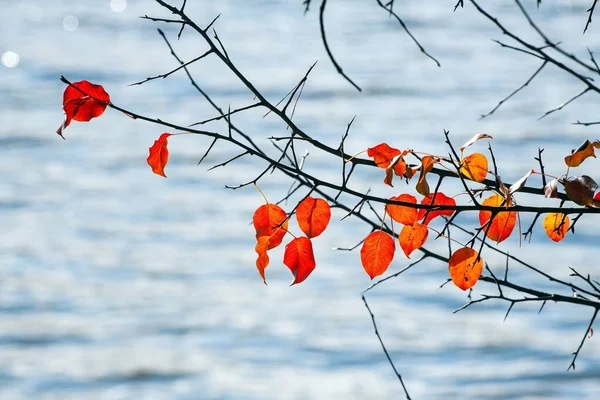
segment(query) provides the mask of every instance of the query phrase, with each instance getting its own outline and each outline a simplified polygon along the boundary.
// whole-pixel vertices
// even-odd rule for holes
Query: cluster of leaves
[[[306,236],[297,237],[290,233],[294,238],[286,245],[283,262],[291,271],[294,277],[292,285],[300,283],[306,279],[316,267],[313,249],[311,240],[324,232],[331,219],[331,212],[329,204],[323,199],[306,196],[296,207],[295,212],[298,226]],[[256,266],[266,285],[266,281],[264,272],[269,263],[268,251],[280,245],[288,232],[288,222],[290,218],[282,208],[277,205],[268,203],[265,198],[266,203],[257,208],[253,217],[253,224],[255,228],[257,242],[255,249],[258,255]]]
[[[360,254],[363,267],[371,279],[384,273],[394,258],[396,244],[393,222],[403,225],[398,235],[399,244],[407,258],[426,243],[430,229],[441,237],[458,209],[454,196],[448,196],[437,188],[432,192],[426,176],[437,166],[454,172],[462,181],[466,191],[475,203],[474,193],[493,192],[481,204],[479,214],[480,232],[496,243],[506,240],[512,233],[519,218],[518,212],[512,209],[516,206],[514,194],[523,188],[531,174],[550,175],[532,170],[508,188],[497,175],[488,170],[488,158],[480,153],[464,154],[466,149],[481,139],[493,139],[489,134],[477,134],[460,148],[460,156],[441,157],[417,152],[411,149],[401,150],[382,143],[366,150],[368,156],[372,158],[376,166],[385,170],[384,183],[393,187],[393,177],[398,176],[407,182],[418,175],[415,191],[424,197],[419,202],[415,196],[405,193],[389,198],[380,229],[372,232],[364,239]],[[293,272],[294,284],[303,282],[316,267],[312,239],[322,234],[330,222],[331,210],[327,200],[306,196],[289,215],[280,207],[267,201],[255,211],[253,218],[257,241],[255,250],[258,255],[256,266],[265,284],[265,270],[269,263],[268,251],[280,245],[288,232],[293,238],[285,247],[283,263]],[[595,193],[599,185],[590,177],[585,175],[569,177],[569,170],[582,164],[587,158],[595,157],[595,149],[600,148],[600,141],[586,141],[565,158],[567,172],[560,178],[556,177],[545,186],[545,198],[559,198],[558,183],[563,186],[566,196],[576,204],[588,207],[600,207],[600,193]],[[63,131],[73,121],[86,122],[101,115],[108,106],[115,107],[103,87],[84,80],[67,85],[63,97],[64,121],[56,132],[64,139]],[[474,239],[469,245],[463,244],[451,255],[448,265],[450,276],[455,285],[464,290],[471,288],[479,279],[484,263],[480,254],[473,247]],[[155,174],[166,177],[164,169],[168,162],[168,138],[174,134],[164,132],[150,148],[147,163]],[[554,241],[561,241],[569,231],[570,221],[568,215],[561,213],[548,213],[543,223],[546,234]],[[496,186],[473,190],[466,185],[465,179],[482,184],[489,174],[494,174]],[[295,236],[288,230],[289,220],[294,213],[303,236]],[[438,216],[448,217],[446,225],[440,232],[428,225]],[[392,235],[382,228],[387,215],[392,221]],[[410,156],[416,158],[418,164],[410,164],[405,160]]]

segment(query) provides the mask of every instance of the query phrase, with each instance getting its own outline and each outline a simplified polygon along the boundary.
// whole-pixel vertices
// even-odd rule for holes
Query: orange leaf
[[[449,272],[453,282],[456,286],[463,290],[466,290],[474,286],[481,274],[483,267],[483,260],[476,251],[469,247],[464,247],[455,251],[450,258],[449,263]]]
[[[598,184],[590,177],[586,175],[583,175],[579,177],[573,177],[559,181],[564,185],[565,191],[570,200],[571,200],[577,204],[586,206],[590,206],[594,204],[594,193],[598,187]]]
[[[424,225],[428,225],[429,222],[436,217],[442,215],[450,217],[454,214],[454,210],[431,210],[428,214],[426,209],[419,209],[418,216],[418,220],[421,220],[427,214],[426,218],[423,222]],[[456,206],[456,201],[452,198],[447,196],[441,192],[438,192],[435,196],[433,205]],[[422,199],[421,204],[430,205],[434,194],[430,194],[430,195]]]
[[[424,156],[421,161],[422,162],[420,172],[420,176],[416,188],[417,192],[427,197],[430,193],[430,189],[428,184],[426,180],[426,174],[432,170],[434,165],[434,160],[432,156]]]
[[[392,169],[393,167],[394,173],[398,176],[403,176],[406,170],[407,166],[405,161],[401,155],[397,161],[392,164]]]
[[[479,153],[474,153],[462,159],[460,170],[461,174],[467,178],[476,182],[482,182],[486,178],[487,174],[488,163],[487,159],[483,154]]]
[[[100,116],[105,110],[107,106],[110,102],[110,98],[108,94],[102,86],[93,84],[85,80],[69,84],[63,93],[63,110],[65,114],[65,119],[57,131],[60,136],[64,138],[62,133],[67,126],[69,126],[72,120],[83,122],[89,121],[93,118]]]
[[[412,177],[416,175],[419,170],[419,166],[407,166],[404,175],[404,177],[409,180],[413,178]]]
[[[406,256],[410,259],[410,255],[414,250],[419,248],[424,245],[427,239],[428,235],[428,229],[426,225],[416,223],[413,225],[405,225],[401,231],[399,237],[400,245]]]
[[[296,215],[299,227],[305,233],[308,238],[312,238],[318,236],[326,229],[331,217],[331,212],[329,204],[324,199],[316,199],[311,197],[307,197],[297,206]]]
[[[513,230],[516,223],[517,213],[514,211],[501,211],[496,214],[490,225],[483,228],[487,237],[499,243],[509,237]],[[494,194],[483,201],[481,205],[488,206],[506,208],[506,204],[502,195],[498,194]],[[479,212],[479,220],[482,227],[491,219],[492,212],[490,211],[483,210]]]
[[[267,267],[269,263],[269,257],[267,253],[269,241],[269,236],[262,236],[258,238],[258,241],[255,247],[255,251],[257,252],[258,256],[256,263],[256,266],[263,281],[266,285],[265,273],[264,272]]]
[[[401,151],[395,148],[391,148],[387,143],[382,143],[374,147],[367,149],[367,155],[373,158],[376,165],[381,168],[387,168],[395,157],[401,154]]]
[[[253,216],[253,224],[255,228],[257,241],[262,236],[269,237],[268,249],[274,248],[281,244],[283,238],[287,232],[288,222],[286,212],[280,207],[273,204],[262,204],[255,212]]]
[[[401,155],[397,156],[392,160],[390,164],[386,169],[386,174],[384,179],[384,183],[392,187],[394,187],[392,183],[394,174],[403,177],[407,169],[406,163],[402,156],[405,152],[404,151]]]
[[[312,243],[308,237],[299,237],[294,239],[286,245],[283,262],[292,272],[295,278],[292,285],[300,283],[305,280],[316,267],[312,245]]]
[[[147,164],[151,167],[153,172],[157,174],[166,178],[164,171],[164,169],[168,161],[169,153],[167,148],[168,142],[167,138],[172,135],[168,133],[163,133],[154,143],[149,149],[149,155],[147,159]]]
[[[565,236],[569,228],[570,222],[569,217],[561,213],[550,213],[545,217],[543,225],[546,232],[549,238],[554,241],[557,242],[561,241]]]
[[[363,243],[361,250],[361,260],[363,267],[371,279],[384,273],[387,269],[393,259],[395,248],[395,241],[390,235],[381,231],[375,231],[368,235]]]
[[[583,161],[589,157],[596,157],[595,154],[594,147],[597,147],[588,140],[587,140],[581,145],[580,145],[578,149],[572,151],[572,155],[565,157],[565,162],[567,166],[572,167],[576,167],[580,165]]]
[[[412,208],[407,206],[388,204],[386,204],[385,208],[388,215],[395,221],[405,225],[411,225],[416,222],[418,213],[416,208]],[[409,194],[400,194],[402,195],[390,197],[390,200],[400,201],[408,203],[416,204],[417,201],[415,197]]]
[[[387,185],[391,187],[393,187],[393,171],[390,167],[386,168],[385,176],[383,182]]]

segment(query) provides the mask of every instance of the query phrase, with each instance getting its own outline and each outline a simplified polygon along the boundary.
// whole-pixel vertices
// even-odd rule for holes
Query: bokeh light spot
[[[70,31],[74,31],[78,28],[79,24],[79,22],[78,18],[72,15],[69,15],[64,18],[63,22],[63,26],[65,30]]]
[[[16,67],[19,63],[20,59],[20,57],[17,53],[10,51],[6,51],[8,52],[4,52],[0,58],[0,61],[5,67],[12,68]]]
[[[127,7],[127,1],[125,0],[111,0],[110,7],[112,11],[119,13],[124,11]]]

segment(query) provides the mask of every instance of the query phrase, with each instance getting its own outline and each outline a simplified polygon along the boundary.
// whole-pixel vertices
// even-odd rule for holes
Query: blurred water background
[[[359,293],[370,283],[361,266],[358,252],[335,252],[331,248],[353,246],[369,232],[367,227],[336,212],[329,230],[315,241],[317,268],[305,283],[290,288],[291,275],[282,263],[283,245],[272,254],[265,287],[255,270],[254,233],[249,223],[254,209],[264,201],[252,187],[234,192],[222,188],[255,177],[264,166],[253,157],[207,173],[207,167],[235,154],[235,149],[218,145],[201,167],[195,165],[211,141],[190,135],[171,138],[167,180],[152,174],[146,163],[147,149],[164,130],[156,125],[134,121],[112,110],[88,124],[73,122],[61,140],[54,132],[62,121],[62,75],[73,81],[84,79],[103,85],[115,103],[133,111],[186,125],[216,115],[213,109],[192,88],[183,72],[135,88],[126,85],[177,66],[156,29],[163,28],[185,61],[206,51],[205,43],[188,28],[177,42],[177,28],[140,19],[141,15],[172,17],[150,0],[43,1],[0,1],[0,219],[0,399],[402,399],[403,393],[378,344]],[[353,115],[357,117],[345,147],[350,154],[382,142],[445,155],[442,129],[448,129],[458,145],[479,131],[491,134],[504,181],[513,181],[538,164],[532,159],[543,146],[548,173],[563,174],[562,158],[586,138],[598,138],[598,128],[571,125],[577,120],[598,120],[597,98],[590,94],[542,120],[538,117],[582,90],[576,80],[548,67],[529,87],[485,120],[478,118],[523,82],[541,65],[535,58],[501,48],[489,39],[507,39],[469,5],[452,13],[454,2],[405,0],[395,7],[417,38],[442,64],[441,69],[421,54],[394,20],[370,1],[330,2],[325,16],[330,44],[342,67],[365,91],[360,94],[338,76],[326,56],[319,35],[317,3],[305,17],[301,1],[259,0],[190,1],[185,10],[202,26],[221,13],[215,26],[233,61],[271,101],[278,101],[318,59],[294,118],[306,132],[335,147]],[[565,372],[593,310],[550,304],[538,316],[536,306],[516,306],[504,323],[505,303],[487,303],[457,314],[451,312],[466,301],[466,294],[451,285],[437,289],[448,278],[446,265],[428,261],[369,293],[387,347],[415,399],[593,399],[600,391],[600,342],[594,337],[586,343],[575,372]],[[554,245],[539,227],[531,242],[520,247],[516,234],[500,247],[558,277],[568,278],[568,265],[597,276],[599,235],[595,218],[579,220],[576,234]],[[585,36],[581,36],[590,1],[548,1],[537,10],[533,1],[526,1],[534,17],[552,38],[586,59],[586,46],[599,51],[600,22],[594,21]],[[192,66],[199,84],[224,108],[252,103],[252,95],[214,58]],[[251,111],[233,120],[266,147],[265,138],[287,133],[275,117]],[[489,11],[522,36],[537,40],[512,2],[488,2]],[[351,187],[389,196],[412,190],[399,182],[394,189],[382,187],[380,172],[367,170],[358,172]],[[321,154],[311,152],[306,167],[313,173],[339,180],[340,164]],[[260,184],[272,202],[285,193],[290,182],[275,173]],[[514,265],[510,275],[541,290],[562,290]],[[505,259],[488,251],[484,257],[500,274]],[[399,251],[387,274],[399,271],[409,262]],[[581,169],[598,179],[597,161],[591,159]],[[495,289],[480,283],[473,296]],[[208,128],[224,132],[227,126],[217,122]],[[428,245],[444,253],[445,241]],[[461,220],[466,225],[477,223],[474,215]],[[540,201],[520,195],[522,203]],[[539,186],[539,176],[529,182]]]

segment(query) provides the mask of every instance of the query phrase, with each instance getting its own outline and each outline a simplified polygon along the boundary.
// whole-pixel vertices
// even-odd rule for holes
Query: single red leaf
[[[432,210],[427,213],[428,210],[423,209],[419,209],[418,216],[418,220],[422,219],[427,215],[425,219],[422,223],[426,226],[433,219],[441,215],[448,216],[448,217],[453,216],[454,210]],[[452,198],[447,196],[441,192],[436,192],[434,201],[432,205],[441,206],[456,206],[456,201]],[[422,199],[421,204],[430,205],[435,194],[430,194],[430,195]]]
[[[66,127],[69,126],[72,120],[83,122],[89,121],[93,118],[100,116],[103,113],[110,102],[110,97],[102,86],[93,84],[86,80],[82,80],[68,85],[63,94],[63,110],[66,118],[56,132],[64,139],[63,132]]]
[[[149,149],[149,155],[147,159],[147,164],[151,167],[153,172],[158,175],[165,177],[164,169],[168,161],[169,156],[168,147],[167,149],[168,142],[167,138],[172,135],[169,133],[163,133],[154,143]]]
[[[294,239],[286,245],[283,262],[291,271],[295,278],[292,285],[300,283],[306,279],[316,267],[311,239],[305,237],[299,237]]]
[[[393,187],[393,176],[394,176],[392,167],[391,169],[389,166],[385,171],[385,176],[383,182],[387,185],[391,187]]]
[[[561,213],[549,213],[545,218],[543,224],[546,233],[549,238],[555,242],[561,241],[565,236],[569,228],[570,220],[568,216]]]
[[[495,216],[489,226],[485,226],[484,231],[487,237],[499,243],[509,237],[515,226],[517,217],[517,213],[514,211],[500,211]],[[499,194],[494,194],[483,201],[481,205],[488,206],[499,207],[502,209],[506,209],[506,205],[504,197]],[[479,220],[482,227],[488,223],[492,215],[492,211],[481,210],[479,213]]]
[[[258,257],[256,262],[256,266],[263,281],[266,285],[265,271],[269,263],[269,257],[267,253],[269,242],[269,236],[262,236],[258,238],[255,248],[256,253],[257,251]]]
[[[396,205],[390,204],[386,204],[385,208],[388,215],[395,221],[405,225],[411,225],[417,221],[417,217],[418,213],[416,208],[412,208],[408,206]],[[416,198],[409,194],[400,194],[402,195],[390,197],[390,200],[400,201],[408,203],[416,204],[417,202]]]
[[[390,147],[387,143],[382,143],[374,147],[367,149],[367,155],[373,158],[376,165],[381,168],[387,168],[395,157],[401,154],[401,151],[398,149]]]
[[[281,244],[283,238],[287,232],[288,224],[287,216],[284,210],[279,206],[272,204],[264,204],[257,208],[253,216],[253,224],[255,228],[257,241],[262,236],[269,237],[268,249],[274,248]]]
[[[389,266],[393,258],[395,250],[395,241],[390,235],[382,231],[375,231],[368,235],[364,241],[361,250],[361,260],[363,267],[371,279],[384,273]]]
[[[415,250],[419,248],[424,245],[427,239],[428,235],[428,230],[427,226],[419,223],[414,223],[414,225],[405,225],[401,231],[399,236],[399,240],[400,246],[407,257],[410,258],[410,254]]]
[[[449,272],[453,282],[456,286],[463,290],[467,290],[475,285],[481,274],[483,267],[483,260],[476,251],[469,247],[464,247],[455,251],[450,258],[449,263]]]
[[[306,235],[309,238],[317,237],[324,231],[329,223],[331,216],[331,212],[329,204],[324,199],[318,198],[307,197],[296,207],[296,215],[299,227]]]

